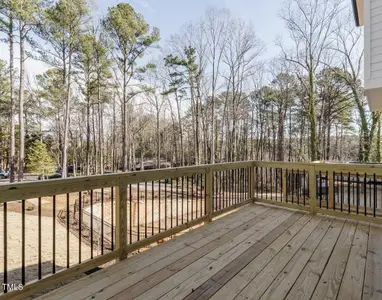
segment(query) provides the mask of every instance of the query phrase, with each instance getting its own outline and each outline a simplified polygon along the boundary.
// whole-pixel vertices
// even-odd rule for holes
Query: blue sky
[[[278,16],[281,7],[284,0],[186,0],[131,0],[126,2],[130,3],[136,11],[142,14],[150,25],[158,27],[161,31],[162,41],[164,41],[173,33],[177,32],[180,27],[185,23],[192,20],[197,20],[203,15],[207,8],[211,6],[230,9],[235,17],[239,17],[247,21],[252,22],[259,37],[266,43],[267,51],[263,58],[269,58],[278,54],[278,49],[274,46],[274,42],[277,35],[287,35],[283,22]],[[113,6],[122,1],[112,0],[94,0],[98,11],[102,14],[106,13],[108,7]]]
[[[172,34],[177,32],[183,24],[189,21],[198,20],[203,16],[207,8],[212,6],[220,8],[226,8],[230,9],[234,17],[239,17],[247,21],[252,22],[259,37],[265,42],[267,50],[262,58],[265,59],[271,58],[277,55],[279,50],[275,45],[275,40],[277,35],[287,36],[288,34],[281,19],[278,15],[284,0],[180,0],[131,0],[126,2],[130,3],[137,12],[141,13],[149,24],[160,29],[162,39],[161,41],[162,45]],[[96,8],[95,15],[101,16],[106,14],[108,7],[113,6],[122,1],[114,0],[91,0]],[[26,65],[28,75],[33,77],[34,75],[42,73],[49,68],[42,63],[28,59]],[[0,42],[0,58],[9,61],[8,45]],[[15,64],[18,65],[17,45],[16,48],[16,57]]]

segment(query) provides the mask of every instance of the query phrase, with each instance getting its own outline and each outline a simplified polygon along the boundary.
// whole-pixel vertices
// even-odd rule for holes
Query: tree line
[[[10,181],[22,180],[25,171],[46,174],[59,167],[64,178],[70,173],[85,175],[134,170],[149,161],[158,168],[165,162],[172,166],[178,166],[246,160],[309,161],[322,160],[349,161],[381,161],[381,115],[369,112],[364,94],[362,76],[363,56],[362,33],[354,24],[350,4],[341,0],[286,0],[279,11],[289,37],[275,37],[275,45],[265,45],[251,24],[235,16],[227,9],[209,8],[199,20],[186,23],[166,41],[160,41],[160,29],[151,26],[126,2],[109,8],[106,14],[98,18],[93,17],[94,9],[87,0],[0,0],[0,30],[3,44],[8,46],[9,59],[0,62],[0,168],[10,169]],[[48,70],[33,77],[27,75],[25,66],[26,60],[39,60],[49,66]],[[263,57],[267,47],[277,47],[279,55],[266,61]]]

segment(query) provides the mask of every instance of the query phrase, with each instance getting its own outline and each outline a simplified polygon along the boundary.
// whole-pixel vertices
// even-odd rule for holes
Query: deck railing
[[[241,162],[114,174],[2,185],[0,187],[0,246],[0,271],[4,288],[3,298],[24,297],[115,260],[119,261],[139,250],[161,241],[189,228],[207,222],[211,222],[213,217],[230,211],[241,205],[254,201],[327,214],[381,223],[382,207],[382,167],[375,165],[325,164],[303,163],[267,162]],[[103,225],[108,224],[107,231]]]

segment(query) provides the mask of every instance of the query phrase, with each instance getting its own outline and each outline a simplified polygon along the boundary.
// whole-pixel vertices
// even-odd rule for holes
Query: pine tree
[[[55,172],[55,165],[53,160],[51,156],[50,156],[48,152],[45,144],[39,140],[36,140],[32,145],[29,152],[27,156],[27,167],[29,172],[34,173],[41,174],[43,178]]]

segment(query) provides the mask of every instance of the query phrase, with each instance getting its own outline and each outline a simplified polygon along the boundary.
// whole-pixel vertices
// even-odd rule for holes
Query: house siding
[[[370,7],[369,5],[370,10],[369,14],[370,18],[370,28],[368,32],[370,41],[370,50],[365,53],[370,53],[370,58],[369,60],[370,64],[369,68],[370,72],[370,78],[371,80],[379,78],[382,78],[382,0],[370,0]],[[367,38],[366,31],[365,33],[365,38]]]

